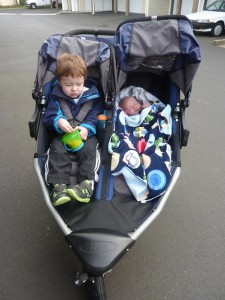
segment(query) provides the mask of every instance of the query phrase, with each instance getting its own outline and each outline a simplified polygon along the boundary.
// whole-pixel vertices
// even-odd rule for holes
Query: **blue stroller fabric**
[[[122,174],[127,184],[137,201],[144,203],[157,197],[164,193],[171,179],[171,149],[168,141],[172,131],[171,110],[170,104],[166,106],[154,96],[141,88],[131,86],[122,90],[116,100],[116,108],[114,124],[114,131],[112,135],[108,146],[109,150],[112,155],[111,170],[113,177]],[[130,95],[135,95],[140,101],[149,101],[151,105],[143,109],[139,115],[131,116],[126,115],[123,110],[118,106],[119,102],[123,97]]]

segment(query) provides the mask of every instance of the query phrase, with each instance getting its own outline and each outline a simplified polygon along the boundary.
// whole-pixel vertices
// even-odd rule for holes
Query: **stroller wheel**
[[[107,296],[106,293],[104,277],[102,276],[98,276],[96,277],[92,277],[88,280],[87,280],[86,284],[89,298],[87,299],[92,300],[107,300]]]

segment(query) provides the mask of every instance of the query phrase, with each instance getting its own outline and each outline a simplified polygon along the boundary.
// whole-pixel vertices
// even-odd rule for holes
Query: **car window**
[[[220,0],[222,1],[217,0],[219,1],[214,1],[213,3],[206,7],[206,10],[211,11],[225,11],[225,1]]]

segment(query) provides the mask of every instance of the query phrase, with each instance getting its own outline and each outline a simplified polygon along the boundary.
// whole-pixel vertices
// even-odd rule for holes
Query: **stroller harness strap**
[[[85,118],[89,111],[93,103],[93,100],[88,101],[83,104],[76,117],[73,117],[68,105],[64,99],[62,98],[59,99],[59,100],[62,110],[64,114],[69,120],[73,120],[78,124],[82,123],[82,122]]]

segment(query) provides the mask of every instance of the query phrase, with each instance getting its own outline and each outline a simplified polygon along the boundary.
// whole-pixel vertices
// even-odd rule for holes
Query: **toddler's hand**
[[[58,126],[63,132],[68,133],[74,132],[73,131],[74,129],[73,128],[69,123],[68,121],[62,118],[61,117],[58,121]]]
[[[80,135],[82,139],[82,140],[86,140],[88,135],[88,129],[84,127],[80,126],[76,126],[78,127],[75,127],[75,129],[78,129],[80,133]]]

